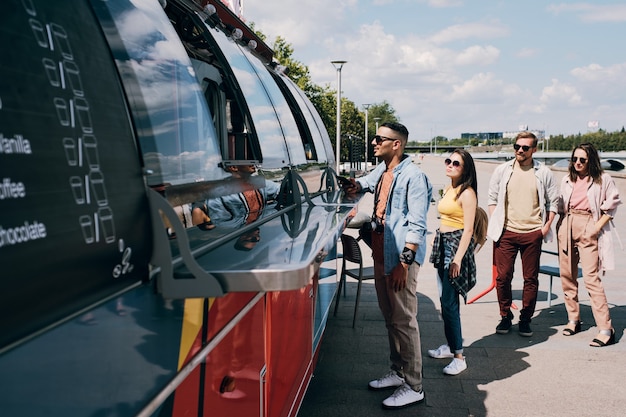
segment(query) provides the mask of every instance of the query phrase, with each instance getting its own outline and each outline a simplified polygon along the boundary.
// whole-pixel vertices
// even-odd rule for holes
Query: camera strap
[[[372,222],[376,222],[377,225],[381,223],[381,226],[386,214],[386,201],[385,204],[385,210],[383,211],[383,215],[380,219],[380,223],[379,223],[377,218],[376,213],[380,199],[380,195],[382,187],[383,180],[385,176],[386,172],[383,173],[378,180],[375,189],[375,194],[373,211],[371,219],[372,219]],[[393,173],[392,175],[392,184],[393,182]],[[389,191],[391,191],[391,187],[390,185]]]

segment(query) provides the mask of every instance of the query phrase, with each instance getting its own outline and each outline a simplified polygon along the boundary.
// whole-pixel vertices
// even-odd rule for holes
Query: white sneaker
[[[379,379],[370,381],[368,385],[370,389],[377,390],[385,389],[390,388],[395,388],[404,385],[404,379],[397,374],[397,372],[392,370],[388,373]]]
[[[440,347],[435,350],[428,350],[428,353],[430,357],[439,359],[448,358],[453,358],[454,354],[450,351],[450,349],[448,345],[441,345]]]
[[[402,408],[410,405],[415,404],[424,400],[424,394],[423,390],[417,392],[413,390],[410,386],[404,383],[399,387],[397,388],[391,396],[385,399],[382,403],[383,408],[388,409],[393,409]]]
[[[467,365],[465,359],[454,358],[450,364],[443,368],[443,373],[447,375],[457,375],[463,371],[467,369]]]

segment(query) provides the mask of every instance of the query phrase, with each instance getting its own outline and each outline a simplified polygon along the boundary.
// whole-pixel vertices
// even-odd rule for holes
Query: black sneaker
[[[512,325],[513,314],[509,311],[507,314],[507,316],[503,316],[500,322],[497,326],[495,331],[499,334],[507,334],[509,331]]]
[[[528,320],[521,321],[520,319],[519,326],[519,334],[522,336],[526,337],[530,337],[534,334],[533,333],[530,326],[530,321]]]

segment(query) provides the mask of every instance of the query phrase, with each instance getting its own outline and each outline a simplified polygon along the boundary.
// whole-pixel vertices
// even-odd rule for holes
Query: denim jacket
[[[427,214],[432,196],[432,187],[426,175],[417,165],[413,164],[411,158],[404,154],[402,161],[393,170],[394,177],[389,194],[386,207],[384,235],[384,264],[385,274],[390,274],[393,269],[399,262],[399,257],[406,243],[417,244],[415,260],[420,266],[424,262],[426,251]],[[378,165],[371,173],[357,180],[364,192],[374,192],[379,180],[387,168],[384,162]]]
[[[247,218],[250,214],[248,205],[242,193],[235,193],[216,198],[207,199],[206,204],[208,208],[208,213],[214,224],[226,227],[238,227],[245,223]],[[256,213],[257,215],[261,214],[268,202],[276,197],[280,189],[280,184],[273,182],[269,180],[265,180],[265,186],[257,189],[261,194],[263,200],[263,204],[261,208],[261,213]]]
[[[492,175],[489,186],[488,201],[489,206],[495,205],[496,206],[489,220],[488,231],[488,237],[497,242],[501,237],[504,230],[506,214],[505,209],[507,186],[513,172],[513,166],[516,160],[514,159],[497,166]],[[541,211],[541,217],[544,223],[548,220],[548,212],[557,212],[559,193],[558,186],[550,169],[546,166],[536,160],[533,160],[536,183]],[[544,239],[545,243],[552,240],[552,232],[550,229]]]

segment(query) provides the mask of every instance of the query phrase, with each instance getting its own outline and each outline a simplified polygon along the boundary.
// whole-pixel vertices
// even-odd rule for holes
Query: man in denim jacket
[[[377,224],[372,234],[372,253],[374,260],[375,285],[380,309],[385,319],[389,339],[391,366],[391,371],[379,379],[369,382],[369,388],[373,390],[395,388],[395,392],[382,402],[384,408],[395,409],[423,401],[421,347],[419,329],[417,321],[417,277],[420,265],[424,262],[426,249],[425,240],[427,229],[427,214],[432,194],[432,187],[427,177],[404,152],[408,139],[408,129],[399,123],[383,123],[372,140],[375,156],[382,161],[369,175],[353,181],[353,186],[343,187],[347,193],[373,192],[375,197],[373,221]]]

